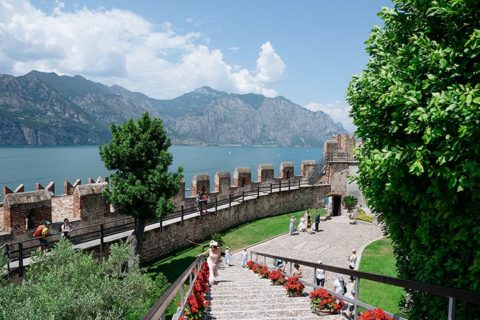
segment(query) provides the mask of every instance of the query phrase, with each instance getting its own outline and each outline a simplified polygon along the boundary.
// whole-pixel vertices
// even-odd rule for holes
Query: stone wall
[[[106,201],[102,194],[103,190],[108,187],[108,182],[102,182],[100,183],[94,183],[77,186],[73,194],[73,215],[75,218],[79,218],[83,221],[103,221],[105,217],[108,217],[110,213],[110,206]]]
[[[348,181],[346,195],[355,196],[358,200],[358,201],[357,205],[360,207],[365,209],[367,207],[367,203],[365,198],[359,187],[356,182],[352,182]],[[351,164],[350,166],[349,164],[348,175],[351,176],[356,175],[358,171],[358,164]]]
[[[207,239],[214,233],[219,232],[234,227],[243,223],[261,218],[304,209],[323,202],[323,198],[327,195],[330,190],[330,185],[318,185],[316,186],[302,187],[301,189],[281,192],[267,196],[263,196],[253,200],[246,201],[242,204],[218,210],[217,214],[210,214],[185,220],[183,223],[179,222],[164,226],[162,229],[156,228],[145,233],[145,239],[142,250],[142,261],[152,261],[161,257],[190,245],[189,241],[198,242]],[[288,219],[285,220],[285,230],[288,230]]]
[[[329,163],[329,180],[331,187],[331,194],[346,195],[347,193],[347,189],[349,169],[349,162],[336,162],[334,163]]]

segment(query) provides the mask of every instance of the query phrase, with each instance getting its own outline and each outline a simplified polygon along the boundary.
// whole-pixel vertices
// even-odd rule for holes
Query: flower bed
[[[297,297],[302,295],[304,289],[304,285],[299,281],[299,277],[295,276],[287,278],[287,281],[284,286],[287,290],[287,294],[291,297]]]
[[[270,275],[271,272],[270,271],[268,267],[266,266],[268,265],[264,265],[262,266],[261,267],[259,273],[258,273],[262,279],[263,278],[268,279]]]
[[[272,283],[272,285],[283,285],[286,283],[286,279],[282,272],[279,270],[274,270],[270,272],[269,280],[270,279]]]
[[[369,310],[368,310],[364,312],[360,315],[359,320],[393,320],[390,316],[386,315],[383,310],[378,308],[379,309]]]
[[[334,314],[340,312],[344,306],[344,302],[336,299],[334,296],[329,293],[324,289],[320,288],[315,290],[310,293],[310,300],[311,308],[314,313],[318,313],[323,311]]]
[[[203,263],[200,271],[198,272],[197,277],[194,283],[191,295],[188,297],[183,316],[184,317],[179,318],[183,320],[190,319],[202,319],[206,316],[208,307],[209,307],[209,302],[205,300],[205,295],[209,290],[208,282],[209,278],[209,270],[207,262]]]

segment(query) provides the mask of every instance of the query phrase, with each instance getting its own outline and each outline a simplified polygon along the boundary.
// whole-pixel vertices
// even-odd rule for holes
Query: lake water
[[[51,181],[55,181],[57,194],[63,193],[63,181],[67,180],[72,183],[79,177],[84,183],[89,176],[95,179],[99,176],[104,176],[108,174],[100,158],[98,146],[75,146],[71,147],[12,147],[0,148],[0,187],[7,186],[12,189],[16,188],[19,184],[25,184],[26,191],[33,190],[35,182],[41,183],[44,187]],[[322,148],[285,148],[263,147],[211,147],[189,146],[172,146],[170,150],[174,159],[173,168],[181,165],[184,169],[186,188],[190,188],[191,177],[198,173],[209,173],[212,186],[215,172],[223,170],[230,170],[233,180],[233,171],[235,167],[250,167],[252,171],[252,179],[256,181],[256,171],[259,163],[269,163],[274,165],[275,175],[278,176],[280,163],[286,161],[293,161],[295,165],[295,173],[299,175],[301,160],[315,160],[320,158],[323,152]]]

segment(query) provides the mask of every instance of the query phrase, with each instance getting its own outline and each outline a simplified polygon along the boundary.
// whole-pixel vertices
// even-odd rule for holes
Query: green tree
[[[364,141],[356,155],[360,162],[358,181],[373,210],[381,215],[393,242],[400,277],[475,291],[480,291],[480,184],[480,26],[480,2],[476,0],[429,1],[423,0],[394,0],[394,9],[383,8],[379,15],[384,21],[384,27],[374,27],[366,44],[370,59],[365,70],[351,81],[347,95],[352,108],[351,114],[357,127],[356,135]],[[410,299],[406,299],[407,307],[411,319],[447,319],[447,299],[410,291]],[[458,302],[456,319],[476,319],[480,313],[479,305]]]
[[[20,283],[11,283],[2,287],[0,291],[0,320],[21,319],[37,320],[50,319],[92,319],[116,320],[121,319],[137,319],[148,311],[148,309],[168,287],[168,282],[163,275],[157,276],[155,282],[150,278],[139,273],[138,263],[126,273],[124,266],[128,258],[128,246],[124,244],[115,244],[110,247],[110,256],[105,261],[96,259],[90,254],[83,251],[75,250],[70,242],[66,240],[60,240],[50,252],[37,253],[34,257],[35,262],[28,267],[24,281]]]
[[[168,168],[172,164],[173,156],[167,151],[171,144],[163,127],[161,119],[157,118],[152,118],[146,113],[137,121],[130,120],[118,126],[112,124],[112,141],[100,147],[100,155],[107,169],[115,171],[110,175],[110,188],[105,190],[104,194],[108,201],[119,211],[135,218],[136,220],[132,243],[135,247],[135,254],[140,253],[145,225],[148,221],[164,215],[173,210],[174,206],[172,199],[179,191],[181,180],[183,176],[181,167],[175,172],[169,172]]]

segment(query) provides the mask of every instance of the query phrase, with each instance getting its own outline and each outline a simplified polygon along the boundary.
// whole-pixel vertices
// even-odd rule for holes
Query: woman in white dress
[[[210,244],[210,248],[208,250],[208,255],[207,262],[209,269],[209,281],[210,285],[211,285],[215,284],[216,278],[218,275],[218,269],[221,259],[221,250],[218,245],[218,242],[211,240],[209,246]]]
[[[304,216],[302,216],[298,225],[298,230],[302,232],[305,232],[306,230],[306,217]]]

